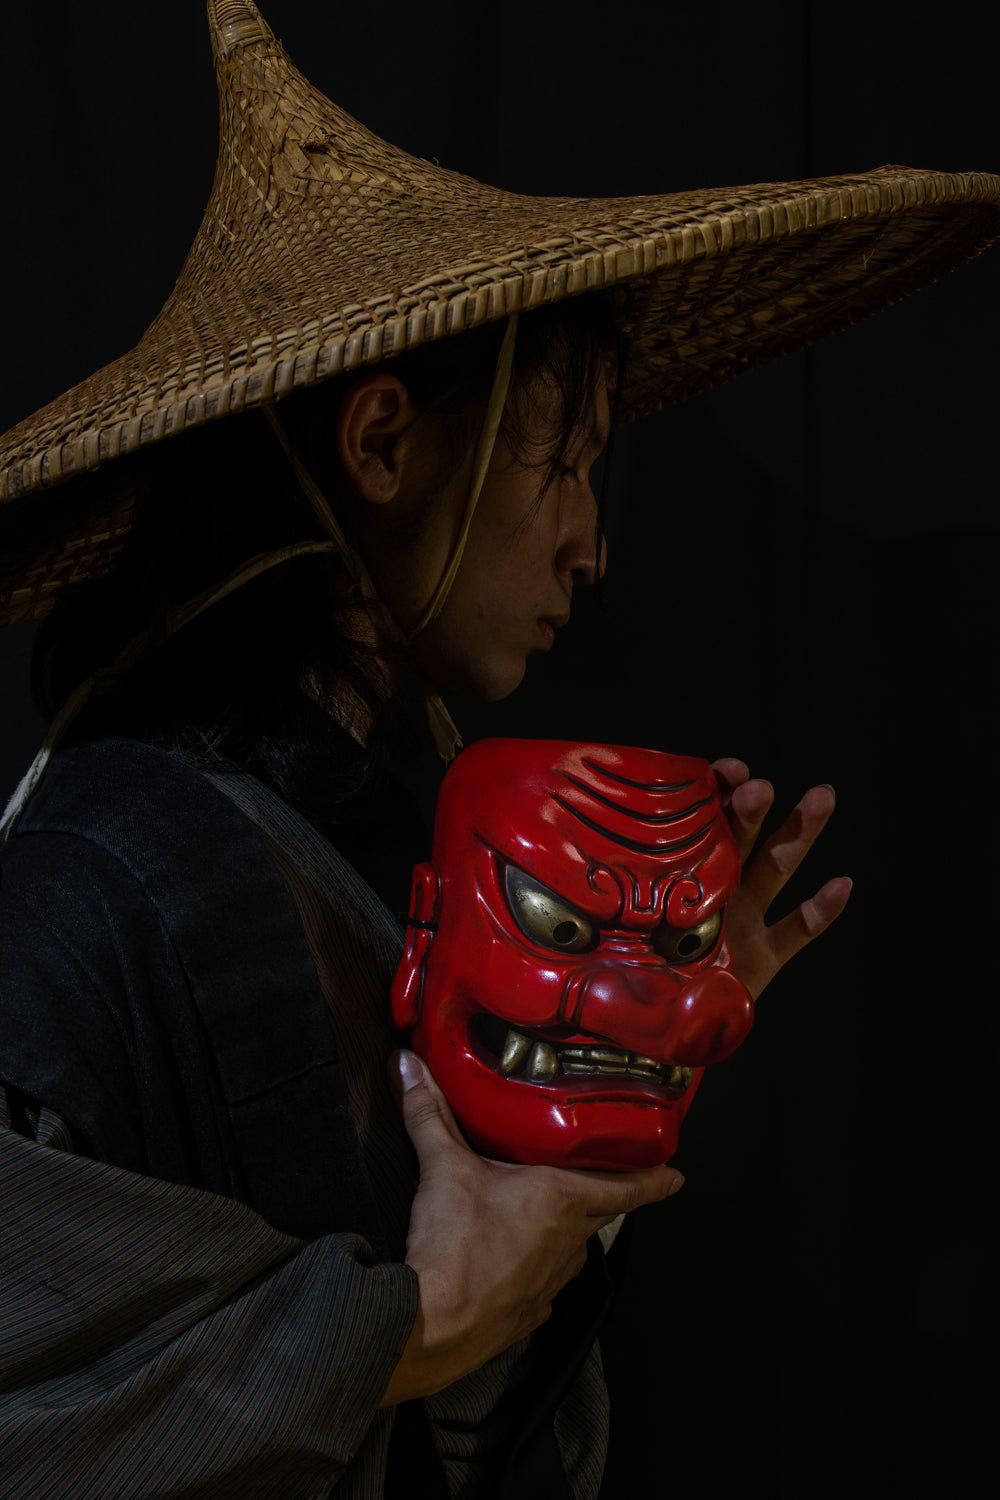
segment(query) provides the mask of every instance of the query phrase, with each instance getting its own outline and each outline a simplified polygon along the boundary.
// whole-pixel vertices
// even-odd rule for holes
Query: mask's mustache
[[[596,1037],[612,1035],[636,1055],[664,1063],[676,1063],[696,1067],[718,1062],[732,1053],[749,1032],[753,1017],[753,1001],[739,979],[729,970],[716,963],[683,977],[662,963],[627,962],[579,964],[567,978],[559,1005],[559,1024],[568,1031]]]

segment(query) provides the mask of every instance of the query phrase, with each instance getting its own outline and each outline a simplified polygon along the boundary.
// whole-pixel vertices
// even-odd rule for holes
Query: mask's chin
[[[427,1061],[472,1145],[482,1154],[513,1162],[626,1171],[663,1163],[676,1151],[680,1126],[704,1069],[672,1066],[616,1046],[610,1040],[562,1031],[519,1028],[487,1012],[473,1010],[463,1024],[420,1025],[412,1038],[414,1049]]]

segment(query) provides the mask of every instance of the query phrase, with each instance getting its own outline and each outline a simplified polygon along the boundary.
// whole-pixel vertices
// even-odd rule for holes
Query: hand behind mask
[[[432,861],[414,870],[406,950],[392,988],[392,1016],[433,1072],[471,1144],[484,1155],[514,1162],[616,1170],[651,1166],[669,1159],[704,1067],[729,1055],[747,1035],[754,1011],[750,995],[733,973],[725,936],[725,904],[739,885],[740,863],[709,763],[656,751],[566,742],[493,739],[463,751],[445,776],[437,811]]]

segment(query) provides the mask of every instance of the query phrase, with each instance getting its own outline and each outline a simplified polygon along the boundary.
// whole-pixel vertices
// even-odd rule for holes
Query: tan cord
[[[52,722],[41,747],[6,806],[0,825],[0,845],[5,841],[21,813],[40,783],[53,753],[57,749],[70,725],[93,695],[108,691],[141,657],[150,644],[154,631],[150,628],[133,637],[110,666],[99,670],[79,684]],[[172,636],[208,608],[265,571],[299,555],[336,551],[336,543],[329,541],[312,541],[287,546],[277,551],[259,555],[245,563],[223,582],[171,611],[167,618],[166,637]]]
[[[489,400],[474,459],[470,488],[462,524],[452,555],[429,603],[407,638],[411,642],[442,610],[454,583],[464,552],[471,524],[490,464],[511,384],[518,317],[517,313],[510,315],[499,353]]]
[[[432,597],[413,630],[406,635],[379,594],[358,553],[351,547],[322,489],[295,451],[274,402],[264,403],[263,412],[289,462],[298,483],[323,528],[334,539],[338,551],[369,609],[377,615],[387,637],[394,641],[409,644],[442,611],[460,567],[472,521],[489,467],[511,384],[518,315],[510,314],[498,358],[484,421],[475,452],[469,492],[462,523],[452,554]],[[449,763],[462,746],[462,738],[438,693],[426,692],[428,722],[438,753]]]
[[[381,630],[384,638],[399,644],[406,644],[406,637],[386,604],[381,599],[360,557],[347,541],[340,525],[321,488],[294,450],[274,403],[265,403],[264,414],[290,463],[297,481],[323,527],[332,537],[349,573],[357,585],[377,631]],[[425,694],[428,725],[439,754],[448,764],[463,746],[461,736],[439,695],[428,689]]]
[[[324,530],[333,541],[349,574],[358,585],[364,600],[381,603],[375,586],[358,554],[348,542],[337,518],[319,485],[300,458],[291,442],[274,402],[265,402],[262,409],[265,417],[289,462],[299,485]],[[396,634],[402,639],[402,633],[393,621]]]

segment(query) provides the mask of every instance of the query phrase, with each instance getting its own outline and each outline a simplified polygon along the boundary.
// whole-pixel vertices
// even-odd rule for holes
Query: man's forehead
[[[531,371],[512,393],[508,401],[517,408],[517,424],[521,438],[544,445],[563,433],[565,418],[565,394],[547,372]],[[593,387],[568,434],[568,442],[572,448],[592,455],[591,462],[606,447],[610,437],[611,423],[607,378],[603,371],[598,371]]]
[[[596,384],[593,401],[583,414],[573,437],[582,440],[584,452],[592,452],[595,456],[604,450],[610,438],[610,407],[606,376],[601,373]]]

